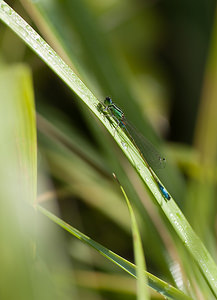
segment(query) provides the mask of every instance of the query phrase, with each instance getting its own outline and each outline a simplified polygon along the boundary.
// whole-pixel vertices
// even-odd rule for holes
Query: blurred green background
[[[156,172],[212,255],[216,259],[217,111],[217,34],[216,1],[128,0],[42,0],[32,1],[23,0],[19,1],[7,1],[55,50],[72,68],[101,102],[108,95],[124,111],[126,116],[167,158],[166,169]],[[148,271],[189,294],[195,299],[212,299],[210,292],[200,273],[162,213],[110,136],[88,109],[39,58],[12,32],[4,25],[0,23],[0,75],[2,91],[7,85],[9,90],[18,91],[21,87],[17,78],[22,78],[23,82],[29,81],[28,90],[34,99],[37,113],[38,155],[38,201],[72,225],[113,251],[133,262],[133,252],[129,215],[122,194],[112,176],[113,171],[117,175],[133,204],[139,221]],[[28,229],[32,240],[37,272],[45,276],[44,283],[38,274],[31,283],[36,291],[41,287],[43,296],[36,292],[24,295],[19,299],[57,298],[66,299],[135,299],[135,280],[79,241],[60,230],[44,217],[34,216],[33,224]],[[7,123],[1,116],[2,143],[8,139],[4,136]],[[1,93],[1,103],[18,96]],[[5,261],[2,253],[2,261],[6,274],[11,261]],[[5,162],[5,149],[1,160],[6,164],[2,171],[2,178],[8,166]],[[2,104],[2,117],[9,108]],[[162,299],[159,295],[153,292],[152,299]],[[2,227],[7,228],[8,219],[2,221]],[[8,236],[5,228],[1,236]],[[16,118],[11,114],[7,120]],[[25,229],[27,220],[22,220]]]

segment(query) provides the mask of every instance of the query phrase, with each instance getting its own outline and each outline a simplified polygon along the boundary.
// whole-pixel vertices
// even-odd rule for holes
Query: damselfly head
[[[110,97],[106,97],[104,101],[104,104],[107,105],[111,105],[112,103],[112,99]]]

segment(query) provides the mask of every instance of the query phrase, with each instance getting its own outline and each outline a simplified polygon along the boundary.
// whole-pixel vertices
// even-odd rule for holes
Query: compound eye
[[[108,104],[112,104],[112,99],[110,97],[106,97],[105,99],[105,103]]]

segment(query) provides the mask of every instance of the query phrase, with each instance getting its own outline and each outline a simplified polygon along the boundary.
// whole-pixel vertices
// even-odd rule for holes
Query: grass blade
[[[1,107],[0,114],[0,135],[1,139],[0,156],[0,195],[1,199],[0,204],[0,234],[1,238],[0,259],[1,271],[3,275],[0,282],[1,299],[33,299],[35,296],[35,287],[33,277],[37,276],[37,271],[32,266],[33,247],[32,239],[34,235],[35,216],[34,209],[27,202],[33,203],[36,196],[36,155],[37,151],[36,142],[36,128],[32,82],[31,81],[31,74],[28,67],[20,64],[11,66],[1,66],[0,73]]]
[[[85,235],[81,232],[65,222],[38,204],[37,209],[45,215],[54,222],[74,236],[83,242],[97,250],[97,251],[120,267],[128,273],[134,277],[136,277],[136,272],[135,265],[129,262],[123,258],[93,240],[89,237]],[[181,300],[190,300],[191,298],[175,288],[159,279],[151,274],[147,272],[148,282],[149,286],[154,289],[161,294],[172,299]]]
[[[123,194],[127,204],[131,219],[132,234],[133,238],[134,254],[136,266],[137,286],[137,296],[139,300],[146,299],[150,299],[147,287],[147,280],[146,275],[144,279],[144,276],[146,268],[146,267],[141,237],[139,231],[139,230],[134,212],[130,202],[123,188],[117,178],[115,174],[113,174],[114,177],[117,181]]]

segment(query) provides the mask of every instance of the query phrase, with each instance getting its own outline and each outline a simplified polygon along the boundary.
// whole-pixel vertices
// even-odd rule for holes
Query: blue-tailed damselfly
[[[162,168],[165,166],[165,162],[166,162],[165,158],[161,156],[151,143],[140,134],[136,132],[135,128],[127,121],[123,112],[120,108],[115,105],[110,97],[106,97],[104,101],[105,109],[105,111],[108,111],[113,118],[114,118],[117,123],[117,126],[120,126],[124,131],[133,143],[140,153],[143,159],[146,163],[161,192],[164,197],[168,200],[171,198],[169,194],[162,184],[159,181],[156,177],[151,168],[152,167],[158,169]]]

